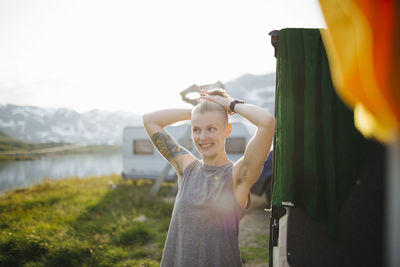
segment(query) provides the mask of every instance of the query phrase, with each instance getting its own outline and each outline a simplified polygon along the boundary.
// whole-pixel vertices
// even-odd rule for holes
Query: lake
[[[122,152],[118,151],[101,154],[102,153],[95,153],[67,155],[48,156],[33,160],[23,161],[0,162],[0,192],[3,192],[4,190],[18,187],[25,187],[37,183],[41,183],[44,178],[57,179],[67,177],[79,177],[100,176],[114,174],[120,174],[123,169]]]

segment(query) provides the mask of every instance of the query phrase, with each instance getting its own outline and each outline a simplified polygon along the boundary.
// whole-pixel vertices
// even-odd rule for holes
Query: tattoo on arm
[[[169,161],[173,158],[180,155],[188,154],[188,151],[184,149],[176,143],[172,137],[166,133],[162,133],[158,132],[151,136],[151,139],[153,143],[161,154]]]

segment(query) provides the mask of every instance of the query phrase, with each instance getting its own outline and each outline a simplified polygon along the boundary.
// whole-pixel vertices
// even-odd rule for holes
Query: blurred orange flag
[[[319,0],[320,4],[328,29],[322,29],[321,33],[329,59],[332,79],[337,93],[354,111],[355,125],[364,136],[376,138],[382,142],[388,143],[393,142],[400,132],[400,23],[399,12],[395,10],[400,8],[400,1],[390,0]]]

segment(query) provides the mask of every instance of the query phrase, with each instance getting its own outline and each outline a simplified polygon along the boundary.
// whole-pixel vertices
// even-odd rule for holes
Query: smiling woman
[[[225,144],[225,140],[230,134],[232,129],[232,125],[228,123],[228,117],[227,112],[223,106],[211,101],[202,101],[193,109],[191,118],[192,124],[193,140],[197,149],[201,155],[205,164],[212,165],[216,163],[215,157],[225,155],[226,157]],[[228,98],[226,91],[220,90],[214,90],[209,92],[210,95],[216,95]],[[219,161],[226,162],[227,158],[224,157]],[[219,151],[225,151],[225,154],[221,153],[218,154]]]
[[[260,175],[265,160],[270,150],[275,126],[275,120],[267,111],[254,105],[242,103],[233,99],[223,89],[215,89],[211,91],[202,91],[201,101],[192,109],[173,109],[156,111],[143,116],[144,126],[154,145],[176,170],[178,175],[178,192],[160,266],[242,266],[238,240],[239,223],[250,204],[250,189]],[[225,148],[225,144],[232,131],[232,125],[228,123],[228,115],[236,112],[247,119],[257,127],[257,131],[246,147],[243,157],[233,163],[228,159]],[[179,145],[163,128],[176,122],[191,119],[193,141],[202,158],[198,160],[188,151]]]

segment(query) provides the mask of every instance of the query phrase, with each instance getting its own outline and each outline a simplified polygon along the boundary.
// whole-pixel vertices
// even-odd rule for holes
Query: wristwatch
[[[241,104],[245,103],[244,101],[235,99],[236,100],[233,100],[230,104],[230,110],[234,113],[235,113],[234,108],[236,104]]]

